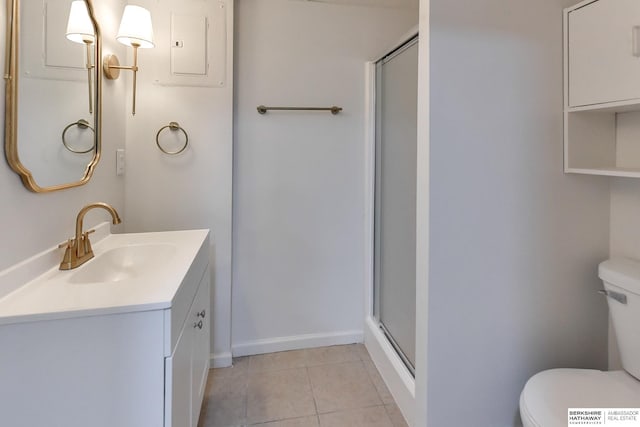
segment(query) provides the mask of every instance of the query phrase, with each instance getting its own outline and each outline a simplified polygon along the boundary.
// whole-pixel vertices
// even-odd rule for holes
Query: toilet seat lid
[[[530,378],[522,392],[520,402],[521,415],[526,425],[545,427],[567,427],[567,409],[572,408],[640,408],[640,381],[623,371],[604,371],[580,369],[554,369],[541,372]]]

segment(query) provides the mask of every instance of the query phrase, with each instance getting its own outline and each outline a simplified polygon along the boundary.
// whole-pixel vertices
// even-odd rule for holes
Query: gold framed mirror
[[[7,0],[7,27],[5,68],[5,154],[8,164],[20,177],[27,189],[37,193],[45,193],[79,186],[88,183],[101,157],[102,101],[102,68],[100,64],[102,45],[100,28],[95,16],[92,0]]]

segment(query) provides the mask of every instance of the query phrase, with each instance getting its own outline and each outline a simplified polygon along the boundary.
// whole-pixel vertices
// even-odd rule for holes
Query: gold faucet
[[[121,220],[116,210],[111,206],[105,203],[100,202],[87,205],[81,209],[77,216],[75,238],[69,240],[58,247],[62,248],[66,248],[64,256],[59,268],[62,270],[70,270],[78,267],[94,257],[89,238],[89,234],[96,230],[90,230],[83,233],[83,221],[84,217],[88,211],[94,208],[101,208],[106,210],[111,214],[113,224],[120,224]]]

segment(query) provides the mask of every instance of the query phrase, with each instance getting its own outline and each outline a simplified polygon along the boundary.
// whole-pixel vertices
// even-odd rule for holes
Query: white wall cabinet
[[[573,10],[568,15],[569,41],[569,106],[574,107],[640,98],[640,47],[638,40],[640,33],[640,2],[636,0],[599,0]]]
[[[636,0],[587,0],[565,10],[565,77],[564,138],[565,172],[618,176],[640,177],[640,157],[635,156],[637,142],[623,136],[634,133],[634,121],[620,117],[640,110],[640,2]]]
[[[210,283],[208,239],[205,239],[167,309],[143,309],[132,307],[114,308],[112,313],[96,315],[89,313],[70,315],[57,319],[24,321],[0,326],[0,425],[10,427],[48,426],[53,427],[196,427],[209,367]],[[85,284],[80,286],[105,286]]]

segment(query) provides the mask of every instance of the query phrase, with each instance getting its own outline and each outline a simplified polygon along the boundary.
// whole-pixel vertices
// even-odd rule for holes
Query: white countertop
[[[93,243],[95,258],[74,270],[60,271],[57,264],[53,266],[47,265],[47,270],[32,279],[28,277],[31,271],[43,271],[43,265],[54,259],[60,260],[60,251],[52,249],[7,270],[0,272],[0,325],[15,323],[97,315],[164,309],[170,308],[174,298],[193,262],[203,245],[208,246],[208,230],[180,231],[144,233],[109,234]],[[164,245],[171,246],[170,256],[152,259],[146,263],[144,275],[129,277],[125,275],[117,280],[106,282],[79,281],[80,274],[103,254],[115,248],[139,245]],[[24,284],[16,283],[21,280]]]

